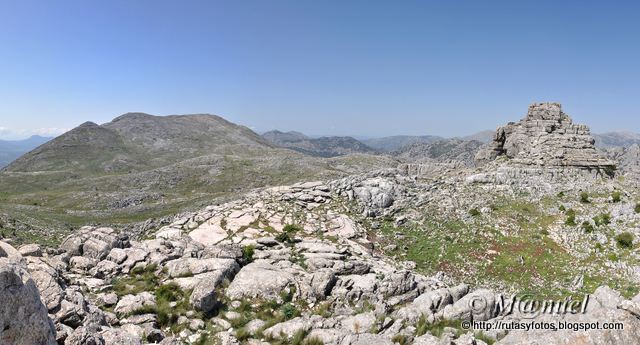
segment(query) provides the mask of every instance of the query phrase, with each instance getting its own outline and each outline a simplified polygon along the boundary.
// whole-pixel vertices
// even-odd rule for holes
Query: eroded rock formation
[[[530,105],[526,117],[517,123],[511,123],[497,129],[493,141],[480,150],[476,156],[476,163],[480,165],[491,162],[500,157],[506,157],[510,165],[528,167],[563,168],[574,168],[588,170],[594,170],[609,175],[615,170],[615,164],[597,153],[595,146],[595,141],[586,125],[574,124],[569,116],[563,112],[560,103],[537,103]]]

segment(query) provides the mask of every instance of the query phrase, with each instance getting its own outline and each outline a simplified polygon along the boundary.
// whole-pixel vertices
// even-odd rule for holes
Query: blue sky
[[[640,27],[638,2],[572,1],[298,1],[261,0],[257,1],[169,1],[155,0],[65,1],[1,0],[0,13],[0,138],[14,138],[34,133],[54,134],[88,120],[102,124],[125,112],[138,111],[155,114],[214,113],[259,131],[274,129],[297,130],[311,134],[372,136],[412,134],[464,135],[520,119],[532,101],[559,101],[576,122],[589,124],[596,132],[615,130],[640,131]]]

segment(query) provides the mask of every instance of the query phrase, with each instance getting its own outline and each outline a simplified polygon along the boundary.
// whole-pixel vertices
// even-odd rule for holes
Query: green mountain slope
[[[247,128],[232,123],[213,115],[154,116],[145,114],[134,113],[123,115],[104,125],[85,123],[16,160],[0,173],[0,215],[4,213],[4,222],[0,216],[0,230],[15,230],[17,224],[22,224],[17,236],[38,241],[42,234],[62,234],[87,223],[117,225],[124,225],[154,217],[159,218],[198,206],[210,204],[215,200],[230,197],[254,188],[292,183],[305,180],[333,178],[367,170],[375,167],[394,166],[397,162],[393,158],[368,155],[353,155],[329,159],[314,157],[274,146]],[[52,237],[43,240],[56,240]]]

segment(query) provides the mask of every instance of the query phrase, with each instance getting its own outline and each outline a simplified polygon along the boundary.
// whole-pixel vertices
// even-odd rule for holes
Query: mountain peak
[[[90,121],[87,121],[76,127],[77,128],[91,128],[100,127],[99,125],[95,123]]]

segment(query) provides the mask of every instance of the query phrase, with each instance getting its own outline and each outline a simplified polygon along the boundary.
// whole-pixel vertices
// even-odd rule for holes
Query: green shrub
[[[307,334],[307,333],[305,330],[301,329],[296,332],[291,339],[290,342],[291,345],[303,345],[303,342]]]
[[[619,247],[624,248],[631,248],[633,247],[634,235],[628,232],[623,232],[616,236],[615,239]]]
[[[293,241],[293,239],[288,233],[282,232],[277,235],[276,235],[275,239],[280,242],[285,243],[292,243]]]
[[[410,343],[408,338],[406,335],[400,334],[396,334],[391,339],[394,344],[404,345],[408,345]]]
[[[316,337],[312,337],[305,339],[305,340],[303,344],[306,345],[324,345],[324,343],[320,338]]]
[[[228,320],[231,325],[233,329],[239,329],[245,326],[251,319],[246,316],[248,315],[242,314],[241,315],[241,316],[235,318],[229,319]]]
[[[560,205],[559,207],[559,211],[564,212],[566,211],[566,207],[564,205]]]
[[[615,203],[617,203],[621,201],[621,196],[622,198],[621,192],[618,191],[614,191],[612,194],[612,201]]]
[[[474,208],[470,210],[469,213],[471,216],[476,217],[481,215],[481,212],[476,208]]]
[[[478,332],[474,334],[474,337],[478,340],[484,341],[487,345],[492,345],[494,344],[496,340],[494,339],[482,332]]]
[[[176,324],[179,317],[179,313],[175,313],[174,309],[170,307],[168,303],[163,303],[157,305],[156,312],[156,316],[157,322],[160,327],[167,327]]]
[[[184,292],[181,289],[177,284],[172,282],[168,284],[163,285],[157,288],[155,292],[156,300],[160,302],[166,301],[168,302],[172,302],[180,300],[184,296]]]
[[[176,283],[167,283],[155,289],[156,311],[157,322],[160,327],[177,327],[177,321],[180,315],[188,310],[192,308],[188,305],[188,292],[184,292]],[[176,304],[172,307],[170,302],[176,302]]]
[[[583,203],[590,203],[589,194],[586,192],[582,192],[580,195],[580,201]]]
[[[156,312],[157,311],[155,306],[149,305],[145,305],[131,312],[131,315],[136,315],[151,314],[155,314]]]
[[[249,263],[253,261],[253,256],[255,252],[255,248],[253,245],[243,246],[242,252],[243,258],[246,263]]]
[[[157,265],[153,264],[145,267],[137,267],[131,270],[129,276],[121,276],[112,280],[112,290],[119,296],[123,296],[129,294],[138,294],[144,291],[154,291],[159,284],[159,278],[155,271],[157,269]]]
[[[300,226],[293,224],[288,224],[283,227],[283,231],[289,233],[296,233],[302,231],[302,229]]]
[[[292,319],[295,317],[299,315],[299,311],[297,310],[296,306],[291,303],[285,303],[280,309],[280,310],[287,321],[288,320]]]
[[[287,243],[293,243],[294,241],[295,234],[300,231],[302,231],[302,228],[296,225],[292,224],[288,224],[284,226],[283,231],[276,236],[276,240],[280,242]]]
[[[583,229],[585,233],[592,233],[594,230],[594,228],[592,224],[588,221],[584,221],[582,224],[582,229]]]
[[[603,213],[593,218],[594,221],[597,227],[598,226],[607,225],[611,223],[611,215],[608,213]]]
[[[244,343],[245,340],[249,339],[251,335],[249,331],[245,328],[244,327],[236,330],[235,335],[235,336],[239,341]]]
[[[425,314],[421,314],[421,315],[416,325],[416,336],[421,336],[427,333],[429,325],[426,317]]]
[[[566,213],[567,217],[565,221],[565,225],[570,226],[576,226],[576,215],[574,210],[573,209],[569,209]]]
[[[635,208],[635,213],[640,213],[640,203],[636,203]]]

